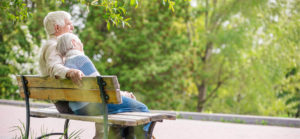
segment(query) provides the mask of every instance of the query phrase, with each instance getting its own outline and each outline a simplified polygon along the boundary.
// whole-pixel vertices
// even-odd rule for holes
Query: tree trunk
[[[207,91],[207,87],[206,80],[207,79],[203,78],[200,85],[198,84],[197,83],[198,94],[197,111],[199,112],[203,111],[204,107],[203,105],[204,105],[206,97]],[[203,57],[202,58],[203,63],[203,67],[201,72],[205,72],[204,73],[207,71],[207,67],[206,63],[209,59],[210,58],[213,47],[213,43],[211,42],[207,42],[206,47],[205,53]]]
[[[300,117],[300,104],[298,104],[297,112],[296,113],[295,117],[298,118]]]
[[[197,110],[198,112],[202,112],[204,108],[204,104],[206,99],[207,89],[206,79],[205,76],[202,80],[200,86],[199,84],[195,85],[197,86],[198,93]],[[213,43],[210,41],[209,40],[206,44],[206,49],[204,54],[201,58],[201,59],[203,63],[203,67],[201,72],[205,72],[204,73],[207,71],[207,67],[206,63],[208,60],[210,58],[213,47]],[[209,30],[208,25],[209,14],[208,12],[210,7],[209,6],[209,0],[206,0],[205,3],[206,7],[205,16],[205,28],[208,34]],[[216,2],[217,1],[214,1],[214,5]],[[206,35],[208,35],[207,33]]]
[[[201,85],[197,85],[198,92],[198,96],[197,109],[198,112],[202,112],[204,108],[204,104],[206,97],[207,90],[207,86],[205,80],[202,80],[202,81]]]

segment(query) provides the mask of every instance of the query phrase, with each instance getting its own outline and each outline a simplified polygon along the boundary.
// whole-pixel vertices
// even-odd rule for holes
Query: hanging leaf
[[[107,19],[106,21],[107,25],[107,29],[110,30],[110,23]]]

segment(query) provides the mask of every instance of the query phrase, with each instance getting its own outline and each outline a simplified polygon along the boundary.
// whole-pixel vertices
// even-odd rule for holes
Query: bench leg
[[[150,126],[149,129],[148,133],[147,134],[147,139],[151,139],[152,137],[153,131],[156,124],[156,121],[152,121]]]
[[[25,138],[28,139],[29,137],[30,123],[30,109],[29,106],[30,108],[29,104],[29,100],[30,99],[26,98],[26,125]]]
[[[30,108],[29,99],[30,93],[28,89],[28,82],[22,74],[21,78],[23,86],[24,93],[25,95],[26,111],[26,125],[25,134],[25,138],[28,139],[29,137],[30,121]]]
[[[109,135],[109,139],[144,139],[145,135],[143,129],[141,127],[137,128],[132,126],[124,127],[125,126],[112,125],[114,126],[110,126]]]
[[[144,139],[145,137],[145,133],[143,129],[143,125],[137,126],[138,127],[134,127],[128,126],[130,127],[124,127],[115,125],[111,125],[113,126],[110,126],[109,135],[109,139],[140,139]],[[153,131],[156,124],[156,121],[152,121],[148,131],[146,139],[151,139],[152,137]]]
[[[122,139],[122,127],[120,126],[112,125],[111,127],[110,125],[108,136],[109,139]]]
[[[104,129],[103,125],[104,127],[103,123],[95,123],[95,137],[94,135],[93,139],[103,139],[104,135]]]
[[[64,129],[64,138],[67,139],[68,139],[68,131],[69,123],[69,119],[67,119],[65,120]]]

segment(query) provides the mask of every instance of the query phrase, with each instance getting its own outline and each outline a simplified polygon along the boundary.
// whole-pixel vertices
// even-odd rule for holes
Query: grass
[[[176,117],[178,119],[182,119],[184,117],[180,114],[177,114]]]
[[[268,125],[268,122],[264,120],[263,119],[260,123],[262,124],[260,125]]]
[[[220,118],[219,122],[220,120],[220,122],[229,123],[237,123],[244,124],[245,122],[245,121],[238,118],[234,118],[231,120],[225,120],[224,118]]]
[[[11,127],[10,133],[11,132],[17,132],[17,135],[14,136],[14,139],[21,139],[19,138],[24,139],[25,139],[25,127],[24,123],[19,120],[19,121],[21,125],[22,126],[15,126]],[[19,136],[18,134],[19,132]]]
[[[13,139],[26,139],[25,135],[26,127],[25,129],[25,124],[21,121],[19,119],[19,124],[21,125],[12,126],[10,132],[15,132],[15,137],[14,135]],[[68,139],[76,139],[80,138],[80,136],[83,132],[84,130],[82,129],[80,129],[78,130],[72,131],[70,134],[69,132]],[[49,134],[49,130],[43,126],[40,129],[41,136],[42,135],[44,135]],[[27,138],[33,139],[37,138],[35,134],[34,135],[34,131],[30,129],[29,133],[29,137]],[[64,132],[64,134],[59,137],[59,139],[63,139],[68,129],[67,128]],[[43,139],[49,139],[49,135],[48,137],[43,137]]]

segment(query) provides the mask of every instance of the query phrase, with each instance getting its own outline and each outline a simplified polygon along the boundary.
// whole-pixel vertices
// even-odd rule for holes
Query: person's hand
[[[72,82],[78,85],[79,86],[81,86],[82,85],[80,81],[83,79],[81,78],[85,75],[79,70],[75,69],[71,69],[67,72],[66,76],[67,78],[71,78]]]
[[[136,100],[136,98],[132,92],[125,91],[121,91],[121,95],[127,97],[132,98],[132,99]]]

